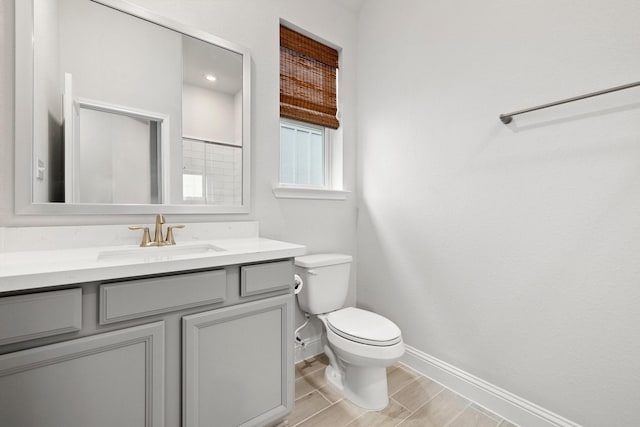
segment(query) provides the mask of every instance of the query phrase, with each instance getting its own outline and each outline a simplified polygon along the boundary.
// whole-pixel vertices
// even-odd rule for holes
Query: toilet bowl
[[[296,270],[305,283],[297,297],[302,310],[319,318],[324,326],[326,333],[325,352],[330,362],[324,373],[329,382],[342,391],[346,399],[361,407],[371,410],[380,410],[385,408],[388,403],[386,368],[399,360],[405,351],[400,329],[393,322],[378,314],[352,307],[341,308],[346,298],[351,257],[347,255],[337,254],[316,254],[296,258]]]

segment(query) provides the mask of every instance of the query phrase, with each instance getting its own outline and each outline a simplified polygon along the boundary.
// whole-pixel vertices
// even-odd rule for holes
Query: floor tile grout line
[[[480,409],[473,408],[475,409],[496,421],[498,425],[505,419],[502,416],[494,412],[474,401],[470,401],[472,402],[472,406],[474,405]],[[499,418],[496,420],[495,417]]]
[[[428,400],[424,402],[413,411],[411,411],[409,415],[400,422],[401,423],[396,424],[396,426],[400,425],[423,407],[433,400],[436,397],[444,391],[444,388],[437,393],[429,399]]]
[[[410,414],[406,416],[408,417],[403,418],[402,422],[413,413],[407,408],[396,400],[389,396],[389,401],[393,400],[393,402],[402,408],[406,410]],[[383,412],[381,411],[366,410],[365,412],[347,424],[347,427],[358,419],[371,412]],[[388,404],[386,408],[385,406],[385,410],[388,406]]]
[[[455,420],[461,416],[463,412],[464,412],[469,408],[470,408],[472,403],[473,402],[469,401],[468,402],[461,411],[454,415],[452,419],[447,422],[443,427],[447,427],[451,425]]]
[[[316,391],[319,391],[316,389],[314,389],[298,397],[295,397],[294,395],[294,403],[298,400],[311,394]],[[323,394],[322,397],[326,398]],[[331,403],[330,400],[329,403]]]
[[[329,405],[314,413],[306,418],[305,418],[292,426],[293,427],[295,427],[307,421],[325,410],[329,408],[334,405],[332,403],[328,401]],[[323,398],[325,397],[323,396],[322,396]],[[316,391],[318,390],[313,390]]]
[[[303,374],[302,373],[299,377],[295,378],[296,380],[302,378],[306,377],[314,373],[315,373],[320,370],[326,368],[327,365],[322,365],[324,366],[321,366],[317,369],[312,370],[314,371],[307,372]]]
[[[299,426],[298,425],[308,420],[319,413],[328,408],[334,404],[322,393],[321,393],[319,389],[314,387],[312,390],[305,394],[294,399],[294,408],[295,406],[295,402],[304,397],[308,396],[316,391],[326,401],[330,405],[314,413],[308,417],[300,421],[291,427]],[[294,382],[300,379],[302,379],[311,374],[323,368],[321,367],[311,372],[306,373],[298,378],[296,378]]]
[[[352,424],[358,419],[362,417],[368,413],[372,411],[368,411],[363,412],[363,413],[352,420],[347,424],[344,426],[347,427]]]
[[[419,380],[419,379],[417,376],[416,378],[410,381],[399,389],[394,392],[394,393],[389,395],[389,397],[392,397],[399,393],[399,392],[403,390],[410,385]]]
[[[398,362],[399,365],[407,370],[415,373],[421,377],[427,378],[429,380],[439,385],[457,395],[463,398],[493,414],[499,418],[497,422],[497,427],[501,423],[508,420],[503,416],[488,409],[471,399],[470,399],[465,396],[450,389],[441,383],[416,370],[408,365],[402,362]],[[488,417],[493,419],[494,421],[495,419],[491,417]]]
[[[440,382],[428,376],[401,362],[399,362],[405,369],[416,374],[420,377],[426,378],[427,379],[441,386],[446,389],[450,390],[456,394],[466,398],[466,397],[459,394],[450,389],[446,386]],[[470,401],[472,400],[468,399],[466,399]]]
[[[323,397],[331,403],[331,401],[320,391],[318,387],[312,385],[313,389],[310,391],[296,398],[294,398],[294,401],[306,396],[314,392],[314,391],[318,391],[322,396]],[[299,380],[304,379],[308,376],[304,375],[294,380],[294,384]],[[313,373],[319,371],[317,370],[307,374],[310,375]],[[322,387],[323,387],[327,384],[323,384]]]
[[[414,411],[412,411],[408,408],[400,403],[399,401],[395,399],[391,396],[390,395],[389,399],[392,400],[398,405],[409,412],[411,413]]]
[[[313,393],[316,392],[323,398],[326,400],[329,405],[334,404],[328,398],[321,393],[319,389],[315,389],[310,392],[294,400],[294,402],[304,397],[308,396]]]
[[[437,382],[437,381],[433,381],[441,385],[446,389],[458,396],[482,408],[500,418],[501,419],[497,421],[498,425],[504,421],[505,420],[506,420],[503,416],[488,409],[479,404],[475,401],[474,400],[469,398],[465,395],[459,393],[448,388],[440,383]],[[488,418],[490,418],[495,421],[495,419],[491,417]]]
[[[316,413],[293,426],[291,427],[293,427],[297,426],[315,416],[329,409],[344,400],[345,399],[341,399],[333,403],[330,403],[330,405],[317,412]]]
[[[316,412],[293,425],[291,426],[294,427],[298,426],[312,418],[317,415],[325,409],[327,408],[323,408],[322,410]]]
[[[406,409],[410,413],[405,417],[401,420],[401,421],[394,425],[394,427],[396,427],[403,423],[405,421],[415,413],[415,411],[412,411],[402,405],[398,402],[399,405]],[[393,400],[397,402],[395,399]]]
[[[329,403],[334,404],[332,403],[337,403],[342,400],[344,400],[344,398],[341,398],[336,401],[337,402],[332,402],[320,389],[316,389],[320,395],[326,399]]]
[[[467,406],[474,404],[499,418],[497,422],[495,418],[485,414],[484,415],[491,419],[491,421],[496,421],[496,426],[497,427],[506,419],[501,415],[496,413],[488,409],[476,402],[452,390],[441,383],[427,376],[422,373],[417,371],[408,365],[406,365],[402,362],[398,362],[401,368],[405,368],[406,371],[415,373],[419,376],[413,381],[418,381],[422,377],[427,379],[437,384],[443,388],[443,390],[448,390],[454,394],[463,398],[469,402]],[[414,382],[412,381],[400,389],[394,392],[392,396],[394,396],[406,387],[407,387]],[[440,394],[441,390],[436,394]],[[481,413],[483,411],[477,411]],[[433,398],[429,400],[430,402]],[[424,404],[420,406],[421,408]],[[458,417],[456,416],[454,419]]]
[[[489,409],[481,405],[477,402],[459,393],[452,390],[443,384],[414,369],[410,366],[405,364],[402,362],[398,362],[399,365],[406,370],[415,373],[421,377],[425,378],[441,386],[446,390],[448,390],[456,395],[461,397],[467,400],[471,403],[498,417],[497,424],[498,425],[503,422],[508,420],[501,415],[496,413]],[[486,414],[485,415],[493,421],[496,421],[494,418]],[[399,390],[394,393],[394,396],[397,392],[401,390]]]

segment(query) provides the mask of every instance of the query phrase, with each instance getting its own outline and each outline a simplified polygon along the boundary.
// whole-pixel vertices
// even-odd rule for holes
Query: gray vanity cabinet
[[[0,356],[0,425],[10,427],[111,427],[115,426],[148,427],[164,427],[164,322],[156,322],[145,325],[29,349]]]
[[[293,353],[293,259],[278,260],[179,272],[152,276],[122,278],[79,285],[75,288],[0,297],[0,405],[0,427],[179,427],[204,427],[269,426],[284,418],[293,407],[294,380]]]
[[[293,295],[283,295],[183,317],[183,427],[228,426],[264,426],[284,417],[293,407],[293,352],[291,341],[293,334]]]

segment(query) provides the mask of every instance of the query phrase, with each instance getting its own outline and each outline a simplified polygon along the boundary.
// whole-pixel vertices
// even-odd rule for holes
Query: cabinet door
[[[164,425],[164,322],[150,324],[7,354],[0,357],[0,425],[20,427],[108,427],[120,426],[160,427]]]
[[[202,427],[263,426],[285,416],[293,407],[293,298],[291,294],[275,297],[183,317],[183,405],[184,427]]]

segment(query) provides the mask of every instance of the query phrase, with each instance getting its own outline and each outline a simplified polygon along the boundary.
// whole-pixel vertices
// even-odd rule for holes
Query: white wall
[[[359,182],[361,186],[358,222],[358,305],[375,309],[400,324],[406,343],[585,426],[640,426],[637,400],[640,381],[640,309],[640,123],[639,88],[515,118],[515,125],[507,128],[498,119],[499,114],[638,80],[640,64],[640,7],[635,0],[615,0],[606,2],[550,1],[381,0],[365,2],[359,18],[358,49]]]
[[[50,202],[54,194],[64,196],[63,166],[62,127],[62,109],[59,68],[59,53],[58,0],[40,0],[35,2],[34,25],[38,30],[33,33],[35,50],[34,55],[34,117],[33,130],[34,140],[42,142],[34,146],[34,156],[44,164],[44,170],[43,179],[33,179],[33,199],[38,202]],[[54,188],[62,191],[53,191]]]
[[[185,137],[225,143],[242,145],[241,139],[236,139],[237,122],[241,122],[242,108],[238,112],[236,108],[236,96],[188,84],[183,84],[183,136]]]

